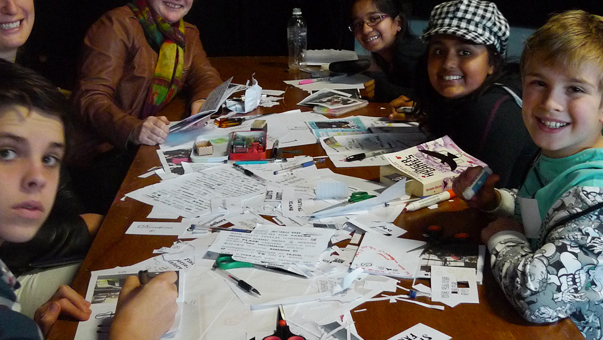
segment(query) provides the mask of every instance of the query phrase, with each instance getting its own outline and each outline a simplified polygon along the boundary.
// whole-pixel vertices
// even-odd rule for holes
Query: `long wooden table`
[[[525,322],[509,303],[493,278],[490,269],[486,264],[483,284],[479,289],[480,304],[462,304],[454,308],[447,308],[442,312],[407,303],[369,302],[359,307],[368,311],[353,314],[359,334],[366,340],[385,340],[420,322],[451,336],[455,339],[523,339],[527,340],[548,339],[580,339],[581,335],[570,319],[547,325],[536,325]],[[154,147],[142,146],[139,151],[72,286],[80,294],[85,295],[91,271],[135,264],[151,257],[154,249],[171,246],[177,237],[125,235],[127,229],[133,221],[145,221],[152,207],[132,199],[120,200],[125,194],[136,189],[158,182],[156,176],[144,179],[137,177],[159,163]],[[285,84],[282,80],[306,78],[306,74],[288,71],[285,57],[222,57],[211,59],[212,64],[218,69],[223,80],[234,75],[234,82],[243,83],[254,76],[264,89],[285,90],[285,99],[277,106],[270,108],[260,108],[253,114],[281,112],[297,108],[296,103],[307,95],[300,90]],[[447,235],[462,231],[469,232],[473,242],[479,242],[479,231],[489,223],[489,216],[468,208],[463,202],[457,199],[452,202],[443,202],[437,210],[425,209],[410,213],[402,213],[394,223],[409,231],[403,237],[421,239],[421,231],[424,227],[435,224],[443,226]],[[377,167],[347,168],[336,168],[328,161],[322,164],[339,173],[371,180],[379,180],[379,171]],[[48,339],[73,339],[78,322],[61,320],[56,323]],[[385,115],[384,104],[371,103],[366,107],[348,115]],[[184,111],[183,101],[175,101],[164,110],[173,119],[179,119]],[[319,144],[298,147],[304,154],[313,156],[326,155]]]

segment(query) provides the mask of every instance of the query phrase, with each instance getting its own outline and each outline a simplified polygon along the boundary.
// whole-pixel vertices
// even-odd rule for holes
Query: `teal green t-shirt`
[[[531,168],[524,183],[520,188],[517,197],[534,198],[538,201],[539,213],[543,221],[547,213],[553,205],[562,195],[573,187],[603,187],[603,149],[595,148],[585,150],[576,154],[562,158],[551,158],[541,155]],[[521,222],[521,213],[516,201],[516,216]]]

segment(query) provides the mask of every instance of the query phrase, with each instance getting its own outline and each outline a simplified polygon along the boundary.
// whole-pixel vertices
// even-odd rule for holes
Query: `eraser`
[[[261,120],[259,119],[252,122],[251,129],[253,131],[260,131],[262,130],[267,131],[267,123],[265,120]]]

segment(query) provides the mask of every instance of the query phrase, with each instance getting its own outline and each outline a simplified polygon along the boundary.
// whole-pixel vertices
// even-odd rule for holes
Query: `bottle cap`
[[[301,15],[302,13],[302,12],[300,8],[294,8],[293,11],[293,15]]]

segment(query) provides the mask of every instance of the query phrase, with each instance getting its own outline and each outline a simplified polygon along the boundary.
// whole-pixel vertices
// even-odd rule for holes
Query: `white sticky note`
[[[143,235],[154,235],[173,236],[177,236],[183,233],[187,226],[186,224],[179,222],[133,222],[126,232],[126,234]]]

